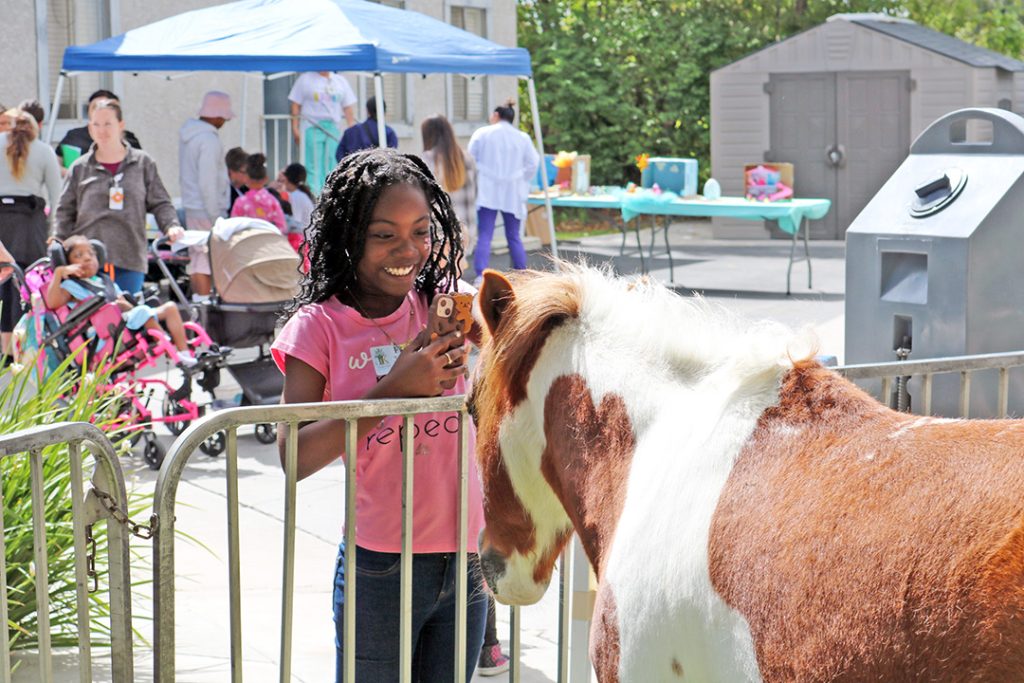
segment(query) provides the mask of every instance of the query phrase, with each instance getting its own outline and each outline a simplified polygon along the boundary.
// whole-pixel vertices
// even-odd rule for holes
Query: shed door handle
[[[836,167],[842,166],[845,159],[845,148],[841,145],[832,145],[826,148],[826,156],[828,161],[831,166]]]

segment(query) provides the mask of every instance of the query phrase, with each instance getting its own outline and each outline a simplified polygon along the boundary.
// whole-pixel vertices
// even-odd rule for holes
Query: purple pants
[[[474,268],[476,273],[479,277],[489,265],[490,250],[498,210],[478,206],[477,213],[477,219],[478,239],[473,256]],[[520,221],[514,214],[502,211],[506,238],[514,269],[524,269],[527,265],[527,256],[519,234]]]

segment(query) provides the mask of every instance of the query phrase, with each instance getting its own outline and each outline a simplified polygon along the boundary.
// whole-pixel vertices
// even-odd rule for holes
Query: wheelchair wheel
[[[159,470],[165,457],[165,449],[151,432],[146,439],[143,449],[143,459],[150,468],[154,470]]]
[[[211,457],[215,457],[223,453],[226,447],[226,435],[224,431],[219,431],[209,437],[201,443],[199,447],[202,452]]]
[[[262,444],[271,444],[275,442],[277,438],[277,434],[276,425],[269,423],[259,423],[255,425],[255,436],[258,442]]]
[[[174,415],[183,414],[187,412],[177,401],[165,396],[162,406],[162,414],[166,417]],[[179,421],[169,421],[164,423],[167,428],[173,435],[178,436],[191,424],[191,420],[183,420]]]

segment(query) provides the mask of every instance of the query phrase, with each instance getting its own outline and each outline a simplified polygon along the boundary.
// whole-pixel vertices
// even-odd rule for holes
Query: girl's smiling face
[[[431,253],[430,210],[424,191],[415,184],[399,184],[386,188],[378,199],[368,224],[363,254],[357,266],[357,300],[364,313],[372,317],[382,317],[396,310],[413,287],[416,279]]]

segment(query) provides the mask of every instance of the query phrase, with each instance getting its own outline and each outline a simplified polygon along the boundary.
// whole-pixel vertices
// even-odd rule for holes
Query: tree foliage
[[[710,72],[768,45],[824,22],[829,16],[842,12],[881,12],[906,17],[979,45],[1018,57],[1024,47],[1024,0],[783,0],[752,2],[745,0],[520,0],[518,7],[518,43],[531,52],[546,150],[574,150],[592,155],[592,181],[596,184],[617,184],[637,176],[633,160],[639,154],[698,157],[703,178],[708,173],[710,138]],[[523,122],[527,130],[531,124],[527,97],[522,92]]]

